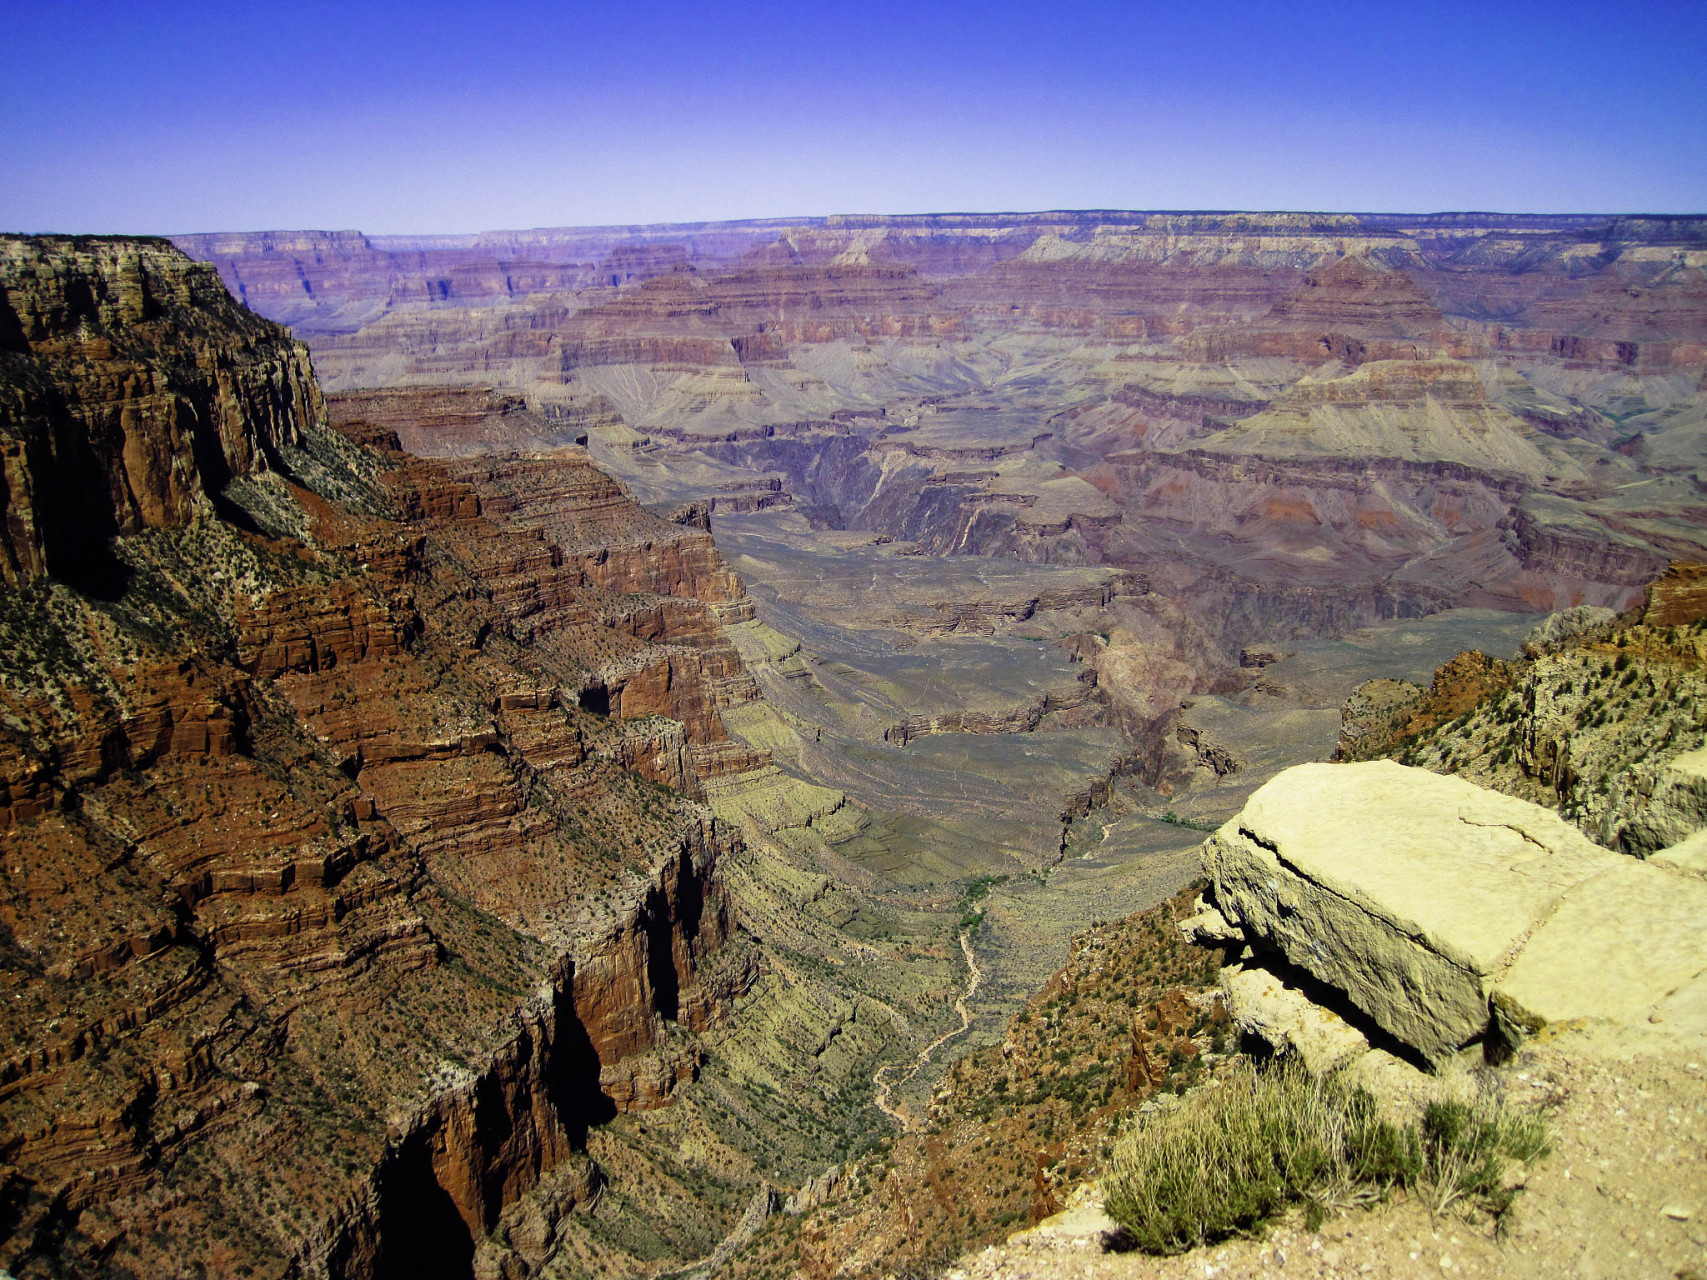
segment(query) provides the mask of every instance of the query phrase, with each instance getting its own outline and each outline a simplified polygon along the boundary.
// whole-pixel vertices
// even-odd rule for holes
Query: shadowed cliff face
[[[751,608],[705,533],[646,514],[576,448],[533,460],[441,466],[401,453],[383,428],[329,429],[303,353],[282,330],[234,306],[210,274],[161,242],[12,240],[0,262],[10,336],[0,383],[12,453],[7,506],[11,571],[0,597],[0,976],[10,995],[0,1016],[0,1263],[14,1274],[452,1276],[537,1264],[607,1177],[586,1153],[590,1133],[618,1116],[663,1106],[702,1069],[701,1037],[717,1032],[759,972],[754,941],[739,932],[724,870],[743,840],[699,803],[703,779],[762,767],[769,759],[728,740],[720,714],[758,697],[720,623]],[[96,550],[118,569],[96,593],[78,572]],[[69,494],[82,516],[81,542],[50,518]]]
[[[8,388],[0,422],[5,452],[5,555],[0,570],[9,584],[24,585],[50,570],[64,580],[117,572],[103,550],[109,535],[188,525],[197,509],[219,504],[231,480],[271,466],[280,446],[298,444],[298,425],[321,414],[304,347],[230,300],[210,270],[187,261],[162,241],[7,238],[0,240],[0,355]]]

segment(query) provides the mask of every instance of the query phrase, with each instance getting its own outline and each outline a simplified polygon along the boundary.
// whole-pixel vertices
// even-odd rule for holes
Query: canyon
[[[9,1060],[0,1070],[0,1265],[15,1275],[480,1276],[879,1275],[1057,1212],[1131,1105],[1200,1078],[1235,1033],[1200,952],[1179,938],[1205,837],[1290,766],[1392,755],[1557,809],[1592,841],[1640,856],[1674,844],[1696,818],[1666,762],[1701,746],[1695,625],[1707,552],[1707,219],[1475,215],[1170,214],[1105,212],[802,219],[408,237],[316,232],[1,239],[0,942]],[[1626,650],[1683,666],[1640,687],[1688,695],[1596,736],[1581,649],[1535,640],[1647,609]],[[992,1184],[965,1213],[941,1195],[949,1169],[986,1159]],[[1509,691],[1522,687],[1533,724],[1508,743]]]
[[[648,509],[707,527],[754,597],[759,625],[735,636],[765,695],[743,735],[773,751],[777,767],[932,828],[929,841],[870,828],[887,876],[1011,871],[1063,847],[1048,809],[1079,812],[1123,777],[1144,789],[1138,808],[1225,817],[1275,767],[1327,755],[1331,714],[1356,686],[1313,648],[1369,629],[1509,655],[1528,615],[1579,606],[1628,608],[1669,561],[1707,556],[1701,464],[1707,401],[1707,222],[1691,217],[1457,214],[1176,213],[1105,210],[816,218],[405,237],[303,231],[178,236],[181,250],[216,267],[233,294],[306,341],[335,412],[387,417],[411,451],[459,459],[583,444]],[[1028,803],[968,837],[967,815],[1003,811],[967,792],[967,764]],[[1290,682],[1241,656],[1264,648],[1314,672]],[[878,743],[907,746],[906,776],[896,777]],[[1405,676],[1424,677],[1454,652],[1433,650]],[[1026,790],[1046,754],[1052,794]],[[1368,645],[1342,658],[1365,679]]]
[[[878,950],[817,927],[789,898],[803,872],[782,855],[760,858],[702,802],[720,780],[765,774],[769,757],[730,738],[721,717],[759,695],[726,631],[752,611],[704,530],[650,516],[575,448],[536,460],[451,466],[404,455],[385,427],[347,420],[332,430],[300,344],[231,301],[214,276],[160,241],[5,240],[9,584],[6,590],[4,939],[8,1057],[4,1070],[5,1265],[13,1274],[530,1275],[552,1255],[622,1272],[653,1256],[693,1256],[760,1168],[782,1178],[846,1140],[846,1103],[821,1082],[869,1073],[910,1018],[929,1025],[935,987],[952,967],[919,960],[912,991],[878,979]],[[670,1108],[708,1153],[688,1194],[673,1141],[611,1122],[656,1111],[697,1078],[705,1105]],[[744,1034],[769,1027],[770,1056],[727,1046],[738,1000]],[[793,1094],[797,1141],[778,1140],[768,1097]],[[838,1042],[829,1056],[785,1052],[800,1039]],[[610,1200],[597,1228],[573,1209]],[[64,581],[65,562],[101,571]]]
[[[1577,603],[1622,604],[1670,558],[1700,552],[1699,450],[1707,351],[1707,224],[1692,218],[1107,213],[869,217],[406,238],[312,233],[179,237],[187,254],[214,263],[234,293],[308,342],[327,389],[448,384],[491,387],[536,411],[469,426],[460,448],[501,450],[586,431],[595,456],[643,498],[796,509],[818,528],[872,531],[932,552],[1144,569],[1237,627],[1337,628],[1455,605],[1538,612]]]

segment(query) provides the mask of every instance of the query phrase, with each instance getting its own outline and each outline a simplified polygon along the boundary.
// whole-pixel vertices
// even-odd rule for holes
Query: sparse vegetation
[[[1166,823],[1190,829],[1208,832],[1214,832],[1219,824],[1180,816],[1175,811],[1169,810],[1162,815],[1161,820]]]
[[[1516,1193],[1504,1180],[1512,1162],[1529,1163],[1547,1152],[1547,1130],[1539,1116],[1517,1113],[1485,1095],[1473,1103],[1447,1099],[1431,1103],[1418,1122],[1401,1125],[1383,1117],[1371,1096],[1341,1077],[1314,1078],[1290,1060],[1263,1069],[1246,1062],[1235,1063],[1211,1086],[1196,1091],[1175,1105],[1149,1113],[1117,1143],[1105,1179],[1107,1209],[1140,1250],[1169,1255],[1227,1237],[1254,1232],[1289,1207],[1302,1205],[1312,1229],[1331,1210],[1382,1198],[1397,1186],[1412,1189],[1438,1213],[1454,1207],[1500,1219],[1510,1208]]]
[[[1652,822],[1646,812],[1661,776],[1673,757],[1702,745],[1707,691],[1699,624],[1660,626],[1615,619],[1558,640],[1529,646],[1523,659],[1502,663],[1474,653],[1462,654],[1437,670],[1431,689],[1392,699],[1379,681],[1364,687],[1348,704],[1353,730],[1342,735],[1338,756],[1348,761],[1391,757],[1406,765],[1459,774],[1474,783],[1554,808],[1597,843],[1637,854],[1648,854],[1678,834]]]
[[[1006,883],[1011,878],[1007,875],[985,875],[973,876],[966,885],[957,930],[976,932],[982,921],[983,915],[980,905],[989,895],[992,888]]]

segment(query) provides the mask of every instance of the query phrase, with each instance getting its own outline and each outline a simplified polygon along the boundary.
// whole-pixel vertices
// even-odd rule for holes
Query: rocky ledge
[[[1203,847],[1214,900],[1188,927],[1204,936],[1249,945],[1250,964],[1228,977],[1236,1016],[1248,1028],[1319,1059],[1335,1059],[1359,1034],[1402,1057],[1435,1064],[1476,1041],[1497,1059],[1528,1035],[1564,1025],[1697,1037],[1707,1034],[1707,884],[1660,859],[1646,862],[1599,847],[1550,810],[1453,778],[1380,760],[1362,764],[1297,766],[1265,784]],[[1337,1014],[1308,1019],[1312,996]],[[1343,1014],[1344,1032],[1321,1029]]]

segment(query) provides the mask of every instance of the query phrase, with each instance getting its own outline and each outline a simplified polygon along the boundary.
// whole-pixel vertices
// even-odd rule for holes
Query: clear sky
[[[1707,209],[1707,0],[1206,3],[827,0],[585,3],[350,0],[288,4],[0,0],[0,230],[112,232],[311,228],[397,233],[860,212],[1081,208],[1700,212]]]

